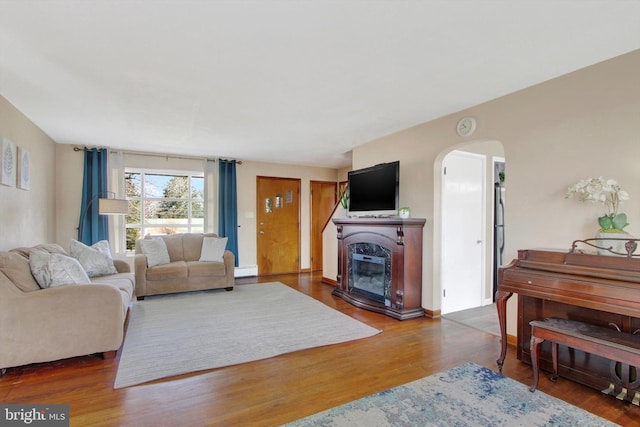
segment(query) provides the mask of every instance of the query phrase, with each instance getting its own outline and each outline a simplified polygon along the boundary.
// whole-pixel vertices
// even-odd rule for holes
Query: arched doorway
[[[442,194],[441,203],[442,215],[441,227],[442,231],[441,252],[442,256],[441,263],[441,313],[445,314],[481,306],[483,301],[483,290],[485,286],[485,256],[484,243],[486,239],[485,221],[486,185],[486,155],[454,150],[443,159]]]
[[[435,268],[434,277],[434,297],[440,301],[441,315],[474,307],[479,307],[493,302],[493,281],[496,259],[494,248],[495,209],[494,204],[494,163],[498,160],[504,164],[504,148],[499,141],[482,140],[458,145],[437,157],[434,170],[441,175],[435,179],[436,214],[434,220],[434,264]],[[457,172],[450,169],[445,172],[445,166],[460,159],[458,172],[462,169],[462,177],[455,177]],[[465,184],[464,180],[472,179]]]

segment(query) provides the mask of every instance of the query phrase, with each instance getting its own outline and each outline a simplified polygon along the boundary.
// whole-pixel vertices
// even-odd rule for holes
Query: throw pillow
[[[147,264],[149,268],[157,265],[161,265],[170,263],[170,258],[166,244],[163,239],[159,237],[147,238],[139,240],[142,253],[147,256]]]
[[[221,238],[215,237],[204,237],[202,246],[201,255],[199,261],[212,261],[223,262],[223,258],[224,252],[226,248],[228,237]]]
[[[70,243],[70,254],[79,261],[89,277],[103,276],[117,273],[109,247],[108,241],[104,240],[98,242],[90,247],[76,240],[72,239]]]
[[[51,254],[43,251],[31,251],[29,257],[30,269],[39,286],[43,289],[53,287],[71,284],[91,284],[90,279],[77,259],[67,256],[55,253]]]

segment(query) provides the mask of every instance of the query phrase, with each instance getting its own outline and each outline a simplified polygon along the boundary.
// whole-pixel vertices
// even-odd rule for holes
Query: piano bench
[[[553,371],[552,381],[556,381],[558,376],[558,344],[563,345],[628,365],[640,368],[640,336],[604,327],[571,320],[556,318],[550,318],[543,320],[534,320],[530,322],[531,328],[531,337],[530,348],[533,371],[533,383],[529,391],[534,392],[537,387],[539,375],[539,366],[540,344],[546,340],[551,341]],[[623,390],[617,397],[622,400],[626,394],[629,384],[622,384]],[[636,391],[632,404],[640,404],[640,392]],[[613,382],[608,389],[603,391],[608,394],[613,391]],[[637,380],[631,385],[637,389],[640,384],[636,384]]]

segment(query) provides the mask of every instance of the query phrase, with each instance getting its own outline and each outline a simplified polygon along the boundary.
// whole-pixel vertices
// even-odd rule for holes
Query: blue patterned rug
[[[556,426],[560,427],[577,426],[584,427],[617,425],[539,391],[531,393],[526,386],[479,365],[468,363],[461,366],[327,410],[291,423],[286,426],[378,427],[389,426],[454,426],[458,427],[475,426]]]

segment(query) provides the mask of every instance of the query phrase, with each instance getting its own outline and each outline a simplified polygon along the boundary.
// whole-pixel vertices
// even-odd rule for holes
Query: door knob
[[[264,233],[264,231],[263,230],[259,230],[261,231],[258,233],[263,235]]]

